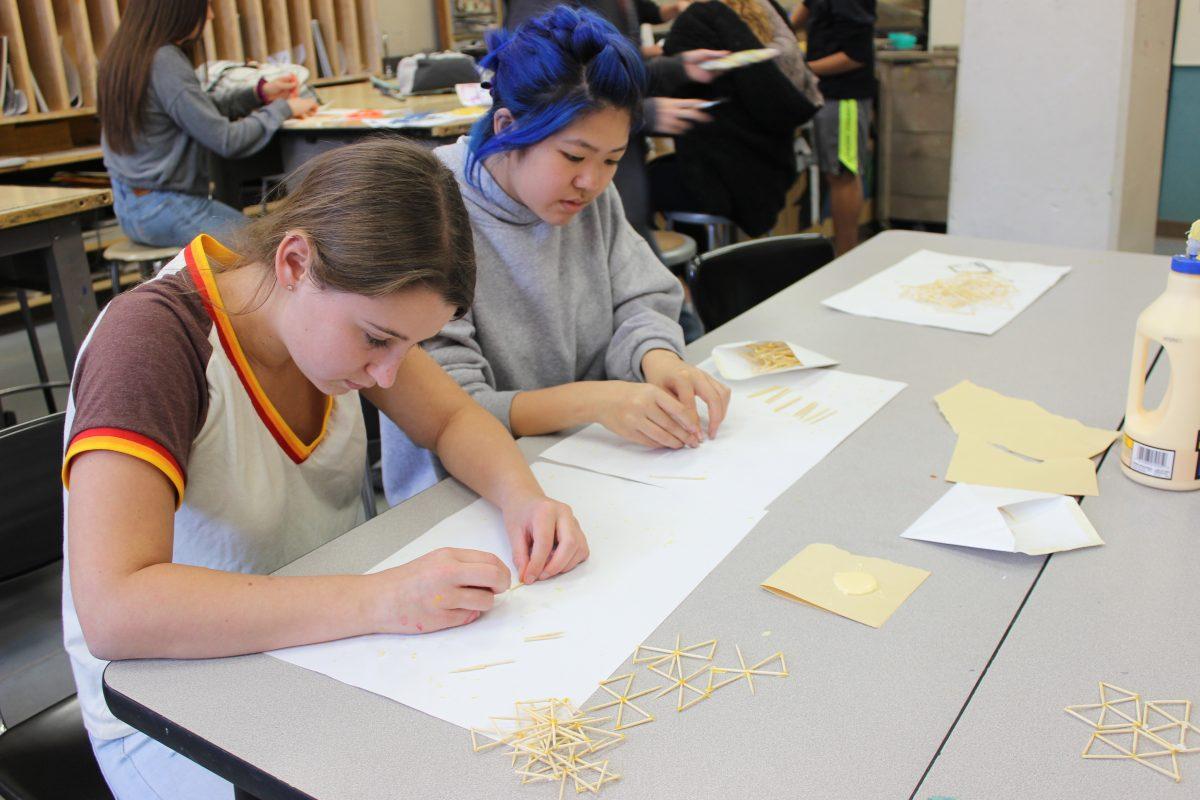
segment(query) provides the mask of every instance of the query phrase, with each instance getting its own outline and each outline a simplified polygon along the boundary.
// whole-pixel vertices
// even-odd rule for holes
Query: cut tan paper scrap
[[[632,701],[658,690],[662,687],[655,686],[630,694],[636,673],[631,673],[614,677],[600,683],[600,688],[614,699],[605,702],[585,709],[589,713],[606,709],[617,704],[618,708],[614,730],[618,731],[654,721],[655,716],[636,705]],[[632,722],[625,723],[623,717],[627,708],[631,709],[642,717]],[[619,692],[613,690],[610,686],[624,681],[624,685]]]
[[[735,646],[741,668],[732,668],[712,667],[706,691],[711,692],[740,680],[746,680],[752,694],[755,693],[753,675],[780,677],[787,677],[788,673],[782,650],[751,666],[747,666],[739,646]],[[775,661],[779,661],[780,670],[766,670],[762,668]],[[719,674],[731,674],[734,676],[714,683],[714,677]]]
[[[761,584],[762,588],[782,597],[817,607],[878,629],[929,575],[928,571],[895,563],[888,560],[857,555],[828,544],[809,544]],[[878,587],[873,591],[858,595],[847,594],[838,589],[835,579],[837,573],[864,572],[874,577]]]
[[[675,646],[671,649],[659,648],[646,645],[640,645],[636,648],[633,659],[633,664],[647,664],[651,670],[667,661],[671,662],[666,677],[670,679],[683,674],[682,659],[687,658],[711,662],[717,646],[717,640],[713,639],[685,647],[681,647],[681,636],[677,635]],[[702,652],[702,648],[708,648],[707,653]]]
[[[1116,431],[1088,427],[1076,420],[1053,414],[1031,401],[1012,398],[965,380],[935,397],[939,410],[959,436],[968,434],[1002,446],[1010,451],[1042,460],[1065,458],[1090,458],[1104,451],[1119,436]]]
[[[944,480],[951,482],[1028,490],[1075,496],[1098,496],[1098,487],[1095,464],[1088,458],[1061,458],[1042,461],[1029,461],[995,446],[983,438],[970,434],[960,434]]]

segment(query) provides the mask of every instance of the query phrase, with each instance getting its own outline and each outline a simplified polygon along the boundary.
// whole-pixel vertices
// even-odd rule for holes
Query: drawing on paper
[[[1004,306],[1017,291],[1013,282],[999,274],[986,263],[976,260],[948,266],[952,276],[945,278],[939,278],[924,284],[902,286],[902,297],[943,310],[956,313],[972,314],[977,306]]]

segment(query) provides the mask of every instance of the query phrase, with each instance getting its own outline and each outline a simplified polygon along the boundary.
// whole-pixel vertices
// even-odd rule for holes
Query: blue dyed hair
[[[646,77],[641,55],[615,27],[594,12],[561,5],[520,25],[515,31],[494,31],[487,36],[489,52],[479,65],[494,72],[491,82],[493,108],[471,128],[466,173],[468,182],[478,187],[478,169],[484,160],[494,154],[527,148],[540,142],[574,122],[580,115],[605,108],[629,110],[632,124],[638,124]],[[515,122],[499,134],[494,132],[494,113],[500,108],[507,108]]]

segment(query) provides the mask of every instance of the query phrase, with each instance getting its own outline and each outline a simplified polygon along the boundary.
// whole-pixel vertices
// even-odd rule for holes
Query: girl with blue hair
[[[426,344],[427,351],[466,391],[517,435],[545,434],[596,421],[628,440],[651,448],[697,446],[717,433],[729,401],[729,388],[682,360],[683,336],[677,321],[682,301],[682,287],[627,222],[612,179],[640,113],[645,73],[639,52],[610,24],[592,12],[560,6],[509,31],[492,33],[483,66],[492,71],[493,108],[464,139],[434,151],[458,178],[474,234],[478,278],[473,308]],[[383,419],[384,483],[393,504],[430,485],[442,472],[431,453],[417,448]],[[707,422],[702,424],[697,399],[707,406]]]

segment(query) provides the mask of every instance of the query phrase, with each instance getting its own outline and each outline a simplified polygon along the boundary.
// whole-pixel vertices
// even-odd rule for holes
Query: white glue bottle
[[[1200,257],[1200,221],[1196,221],[1188,235],[1187,254],[1173,257],[1165,292],[1139,316],[1133,354],[1121,455],[1122,469],[1134,481],[1153,487],[1178,491],[1200,489]],[[1161,344],[1165,351],[1156,370],[1163,370],[1163,361],[1170,370],[1168,386],[1162,401],[1156,409],[1145,409],[1145,379],[1151,343]]]

